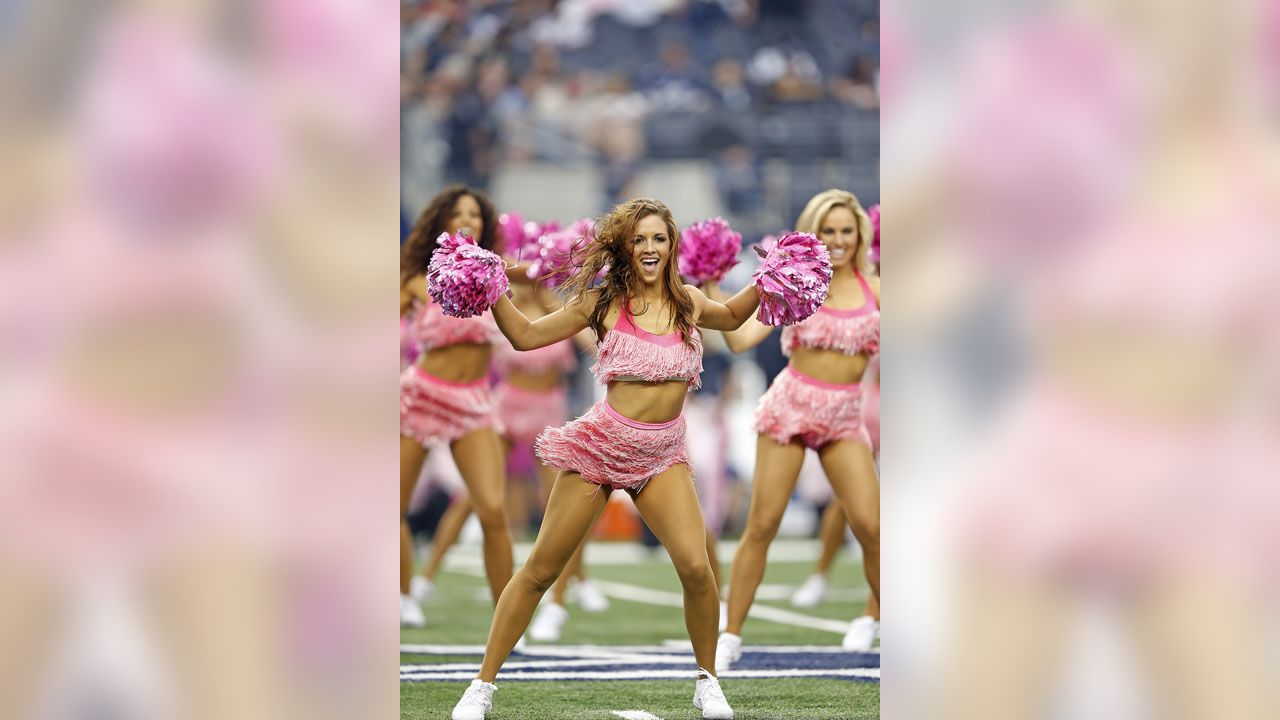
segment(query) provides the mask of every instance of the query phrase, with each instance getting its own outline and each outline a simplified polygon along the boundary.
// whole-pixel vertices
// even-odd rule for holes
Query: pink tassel
[[[817,313],[800,323],[784,328],[782,338],[782,348],[785,355],[789,356],[795,347],[800,346],[833,350],[852,355],[862,353],[876,354],[879,350],[880,323],[878,313],[872,313],[854,318],[841,317],[823,313]]]
[[[813,234],[789,232],[766,247],[764,243],[754,249],[764,259],[752,277],[761,297],[758,319],[766,325],[793,325],[811,316],[825,301],[832,275],[832,270],[827,248]]]
[[[460,318],[467,318],[479,315],[491,308],[508,289],[505,264],[499,256],[478,246],[472,238],[460,234],[450,235],[444,232],[437,240],[438,246],[429,263],[428,278],[428,293],[441,307],[445,315]]]
[[[728,271],[738,263],[737,257],[741,249],[741,235],[733,231],[723,218],[717,217],[695,223],[682,231],[678,263],[680,273],[697,285],[709,282],[719,282]]]
[[[598,347],[596,364],[592,368],[593,373],[601,384],[607,384],[617,378],[630,376],[653,382],[663,381],[673,377],[689,377],[692,388],[697,389],[701,385],[700,377],[702,370],[702,343],[700,337],[695,337],[692,346],[683,342],[667,346],[659,345],[620,331],[610,331]]]
[[[549,428],[538,437],[535,443],[535,452],[547,467],[578,471],[588,482],[617,488],[640,489],[650,479],[675,464],[687,462],[686,429],[683,419],[667,428],[648,430],[634,428],[613,418],[597,404],[581,417],[561,427]]]

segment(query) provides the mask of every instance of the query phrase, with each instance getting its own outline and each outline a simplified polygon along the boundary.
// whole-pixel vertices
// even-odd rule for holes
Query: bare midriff
[[[429,375],[446,381],[463,383],[477,381],[487,376],[492,348],[491,344],[461,343],[427,350],[418,361],[418,366]]]
[[[870,358],[870,354],[849,355],[836,350],[796,347],[792,352],[790,364],[795,370],[821,381],[836,384],[856,384],[860,381],[868,366]]]
[[[547,392],[560,387],[564,384],[562,371],[554,368],[536,372],[528,372],[516,370],[510,370],[504,378],[504,382],[515,388],[532,392]]]
[[[606,395],[606,402],[621,415],[638,422],[658,424],[668,422],[676,418],[681,414],[688,391],[688,382],[681,380],[652,382],[648,381],[614,381],[609,384]]]

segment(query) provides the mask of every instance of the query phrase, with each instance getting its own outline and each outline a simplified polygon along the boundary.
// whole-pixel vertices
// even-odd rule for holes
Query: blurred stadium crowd
[[[444,183],[457,180],[491,192],[502,207],[521,189],[502,183],[502,172],[524,165],[581,169],[594,180],[582,188],[587,215],[637,193],[643,171],[668,162],[698,162],[709,176],[706,214],[725,214],[747,238],[771,232],[793,221],[805,201],[823,188],[846,187],[868,206],[878,201],[879,4],[866,0],[494,0],[406,0],[401,15],[402,199],[407,219]]]

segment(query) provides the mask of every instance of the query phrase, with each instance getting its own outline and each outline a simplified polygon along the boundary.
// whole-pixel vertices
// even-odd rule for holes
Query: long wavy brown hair
[[[480,208],[483,226],[480,237],[476,238],[477,244],[486,249],[494,250],[497,243],[498,233],[496,214],[493,204],[483,192],[460,184],[449,186],[433,197],[416,221],[402,248],[401,263],[401,285],[405,284],[412,278],[426,273],[431,257],[437,247],[437,238],[445,231],[450,216],[461,197],[468,195],[475,199]]]
[[[574,261],[583,264],[565,286],[570,296],[587,298],[593,289],[598,293],[588,322],[598,341],[605,333],[604,320],[614,302],[624,302],[639,294],[642,284],[634,269],[631,243],[637,222],[648,216],[656,215],[663,221],[672,246],[662,279],[666,297],[673,309],[673,322],[685,343],[692,343],[695,333],[693,300],[678,272],[679,234],[670,209],[659,200],[643,198],[628,201],[616,206],[595,223],[594,238]],[[602,283],[595,285],[595,277],[607,264],[608,270]]]

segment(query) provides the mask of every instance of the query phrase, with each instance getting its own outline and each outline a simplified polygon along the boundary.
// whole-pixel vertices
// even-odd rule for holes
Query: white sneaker
[[[847,650],[866,652],[870,650],[879,634],[879,622],[870,616],[861,616],[852,621],[849,628],[842,641],[842,647]]]
[[[790,601],[793,606],[807,608],[817,606],[824,598],[828,588],[828,581],[825,576],[818,574],[812,574],[793,594]]]
[[[421,603],[430,597],[434,590],[434,583],[429,579],[420,575],[416,575],[411,580],[410,595],[416,602]]]
[[[742,652],[741,648],[742,640],[740,636],[730,633],[721,633],[718,639],[716,651],[715,662],[717,673],[722,673],[731,669],[733,664],[741,658]]]
[[[407,595],[401,595],[400,600],[400,623],[402,627],[422,628],[426,625],[425,617],[421,608],[413,598]]]
[[[528,631],[528,635],[531,640],[542,642],[555,642],[560,639],[562,627],[568,618],[568,612],[561,606],[552,602],[548,602],[541,605]]]
[[[732,720],[733,712],[724,695],[717,678],[700,668],[699,672],[707,675],[696,680],[693,703],[696,708],[702,711],[702,718],[709,720]]]
[[[577,604],[585,611],[593,613],[603,612],[609,609],[610,603],[606,596],[589,580],[581,580],[574,586],[574,593]]]
[[[485,682],[479,679],[474,679],[452,712],[452,720],[484,720],[490,712],[493,704],[492,697],[497,688],[495,684]]]
[[[727,602],[722,601],[720,604],[720,610],[718,628],[718,632],[723,633],[727,627],[728,615],[728,607]]]

